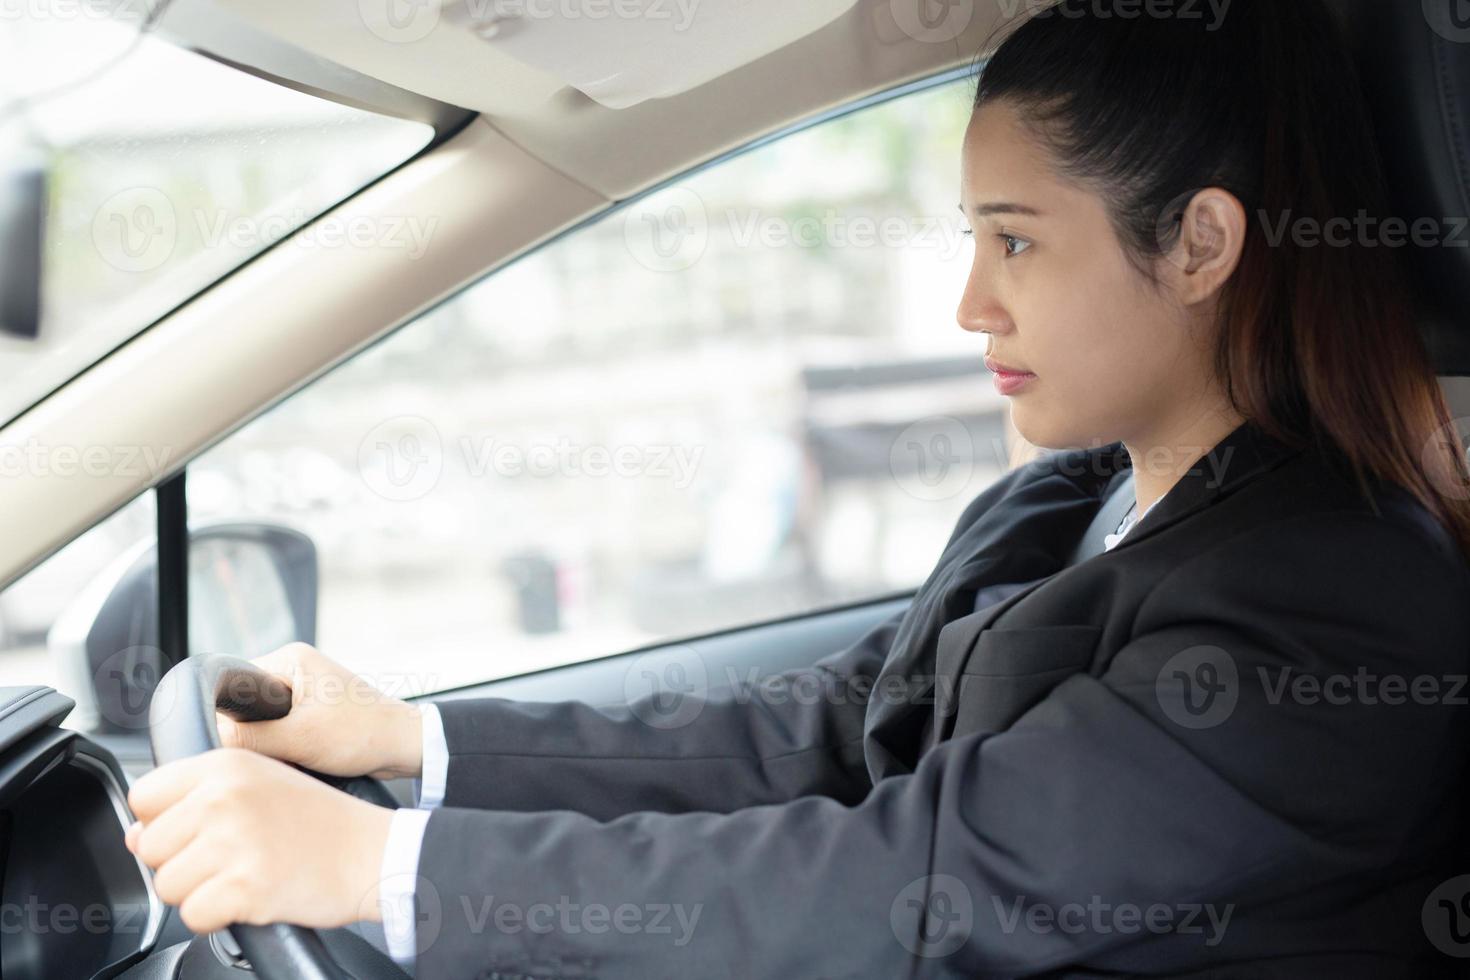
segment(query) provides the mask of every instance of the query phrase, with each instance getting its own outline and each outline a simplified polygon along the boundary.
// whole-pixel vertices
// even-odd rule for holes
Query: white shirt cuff
[[[415,896],[418,880],[418,864],[423,838],[431,814],[428,810],[410,809],[397,809],[393,815],[381,862],[378,901],[389,954],[398,965],[407,968],[413,965],[417,951]]]
[[[449,755],[441,714],[435,704],[419,705],[422,717],[422,771],[418,786],[418,808],[429,809],[438,807],[443,803],[447,789],[447,774]]]

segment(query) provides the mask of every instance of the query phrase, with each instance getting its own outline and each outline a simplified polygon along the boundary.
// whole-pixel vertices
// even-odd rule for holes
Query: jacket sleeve
[[[806,668],[761,678],[761,691],[744,677],[732,685],[704,662],[696,643],[684,645],[667,658],[656,658],[657,684],[647,685],[639,661],[630,661],[627,688],[635,695],[627,705],[596,707],[577,702],[536,703],[491,699],[444,701],[439,705],[449,757],[444,806],[519,811],[565,809],[604,819],[636,811],[683,812],[694,810],[722,812],[814,794],[850,803],[861,799],[872,787],[862,754],[864,720],[869,697],[897,636],[904,616],[895,614],[849,647]],[[945,550],[950,551],[967,528],[1020,484],[1049,472],[1061,458],[1054,455],[1009,472],[967,505]]]
[[[1361,695],[1327,704],[1292,686],[1298,678],[1463,676],[1470,646],[1465,567],[1431,556],[1422,537],[1371,518],[1328,514],[1257,528],[1194,558],[1170,574],[1140,610],[1136,629],[1103,673],[1073,675],[1005,732],[970,734],[927,752],[913,773],[884,779],[858,804],[816,796],[728,813],[630,814],[605,822],[575,812],[528,814],[444,809],[429,816],[420,863],[418,976],[424,980],[475,975],[594,976],[607,980],[695,976],[713,978],[1024,976],[1071,964],[1127,970],[1147,948],[1149,973],[1164,973],[1271,952],[1351,945],[1354,907],[1365,946],[1385,929],[1361,900],[1397,871],[1427,859],[1438,818],[1455,819],[1444,767],[1463,756],[1467,724],[1444,699],[1392,703]],[[1325,902],[1342,911],[1331,936],[1312,933],[1312,916],[1284,910],[1294,901]]]
[[[854,645],[809,669],[760,680],[809,691],[806,695],[770,699],[738,687],[707,693],[710,679],[696,649],[687,648],[660,664],[660,670],[679,670],[673,682],[626,705],[595,707],[577,702],[537,703],[490,699],[442,702],[440,706],[449,758],[444,806],[520,811],[569,809],[601,820],[636,811],[682,812],[692,810],[724,811],[816,793],[854,802],[872,788],[861,756],[866,698],[893,642],[903,614],[897,614],[870,630]],[[632,684],[639,666],[630,665]]]

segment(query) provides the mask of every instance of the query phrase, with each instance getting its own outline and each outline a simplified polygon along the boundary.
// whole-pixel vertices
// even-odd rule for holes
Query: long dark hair
[[[1251,217],[1241,263],[1223,292],[1214,367],[1235,410],[1275,438],[1299,448],[1314,444],[1335,453],[1371,499],[1370,478],[1403,486],[1443,524],[1470,555],[1470,481],[1465,454],[1416,324],[1398,249],[1353,234],[1317,241],[1283,229],[1324,229],[1365,214],[1380,222],[1389,217],[1382,169],[1356,71],[1339,27],[1322,0],[1234,0],[1218,18],[1200,3],[1200,16],[1152,15],[1135,3],[1109,11],[1107,0],[1065,0],[1016,28],[979,70],[976,108],[1001,99],[1014,106],[1057,163],[1059,172],[1101,193],[1126,253],[1151,281],[1156,262],[1177,243],[1178,221],[1195,191],[1220,186],[1238,197]]]

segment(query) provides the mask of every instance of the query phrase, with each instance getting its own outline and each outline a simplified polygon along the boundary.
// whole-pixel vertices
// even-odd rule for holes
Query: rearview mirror
[[[0,264],[0,333],[31,339],[38,335],[41,316],[41,293],[47,189],[47,176],[44,164],[40,157],[26,153],[0,162],[0,254],[5,258]]]
[[[250,660],[294,641],[315,643],[319,568],[315,546],[309,538],[294,529],[268,524],[224,524],[190,530],[189,609],[190,653],[226,654]],[[47,647],[64,691],[78,702],[68,725],[81,730],[106,733],[139,732],[146,728],[147,708],[153,691],[166,668],[159,644],[157,620],[158,589],[156,545],[146,541],[114,562],[82,590],[57,619],[47,636]]]

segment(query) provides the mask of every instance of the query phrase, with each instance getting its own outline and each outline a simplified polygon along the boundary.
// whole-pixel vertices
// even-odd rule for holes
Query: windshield
[[[0,12],[0,168],[7,183],[26,172],[45,174],[39,327],[34,337],[0,332],[0,424],[7,422],[115,347],[194,294],[420,150],[434,135],[426,124],[388,118],[300,93],[194,54],[143,31],[148,17],[142,3],[78,4],[71,0],[31,0]]]

